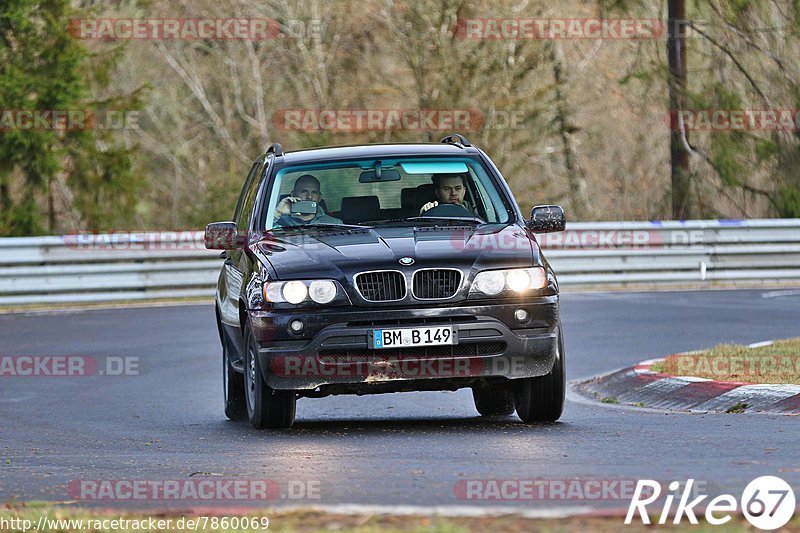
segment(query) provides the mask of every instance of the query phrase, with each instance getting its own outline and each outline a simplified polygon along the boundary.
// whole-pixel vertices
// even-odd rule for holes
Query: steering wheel
[[[460,204],[446,204],[440,203],[440,204],[423,212],[419,217],[428,217],[447,218],[451,217],[462,218],[466,217],[473,218],[479,218]]]

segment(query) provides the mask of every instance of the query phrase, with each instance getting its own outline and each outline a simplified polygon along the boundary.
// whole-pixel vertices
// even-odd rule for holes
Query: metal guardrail
[[[578,285],[692,283],[707,286],[723,283],[800,281],[800,218],[738,221],[634,222],[568,223],[567,231],[538,236],[546,256],[555,268],[562,286]],[[67,303],[140,300],[191,297],[211,297],[222,265],[218,251],[204,250],[202,231],[119,233],[0,239],[0,305],[9,306],[42,303]],[[504,242],[478,241],[479,246],[502,247]]]
[[[710,286],[721,283],[750,282],[778,282],[786,280],[800,280],[800,219],[767,219],[742,221],[629,222],[579,223],[568,225],[564,234],[546,234],[540,239],[546,256],[554,266],[561,284],[652,284],[683,282]]]
[[[220,252],[204,249],[203,231],[125,232],[0,239],[0,306],[8,306],[43,303],[73,303],[185,298],[196,297],[212,297],[222,263]]]

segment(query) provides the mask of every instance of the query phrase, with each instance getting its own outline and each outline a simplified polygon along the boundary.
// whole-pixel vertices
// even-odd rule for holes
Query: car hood
[[[311,229],[303,233],[281,232],[267,233],[250,248],[255,254],[281,280],[319,278],[332,278],[348,283],[356,273],[373,270],[395,269],[399,270],[438,267],[454,267],[462,269],[466,275],[482,269],[542,265],[542,260],[538,246],[519,225],[494,224],[478,226],[433,226],[389,227],[344,229],[336,231]],[[403,265],[401,258],[413,258],[413,265]]]

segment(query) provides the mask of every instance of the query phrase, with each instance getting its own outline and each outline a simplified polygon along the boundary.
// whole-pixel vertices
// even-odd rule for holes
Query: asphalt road
[[[628,502],[583,500],[574,496],[565,501],[479,501],[457,498],[453,489],[469,480],[631,480],[646,478],[670,481],[693,478],[705,484],[709,492],[739,494],[749,480],[762,475],[779,475],[798,490],[800,483],[800,417],[753,415],[694,415],[629,409],[571,399],[559,424],[525,426],[515,416],[497,420],[480,419],[473,407],[470,391],[334,397],[299,400],[296,425],[290,430],[256,432],[246,423],[227,422],[221,410],[220,353],[211,305],[200,305],[0,316],[0,355],[73,355],[138,358],[138,375],[74,377],[0,377],[0,500],[74,500],[67,487],[77,480],[187,480],[267,479],[276,481],[285,499],[274,499],[269,505],[354,504],[437,506],[513,506],[527,508],[627,506]],[[800,335],[800,291],[743,290],[690,292],[565,294],[562,301],[569,380],[586,378],[650,358],[727,341],[746,343]],[[186,506],[186,501],[82,501],[87,505]],[[300,487],[312,492],[312,498],[301,498]],[[236,500],[225,505],[252,505]]]

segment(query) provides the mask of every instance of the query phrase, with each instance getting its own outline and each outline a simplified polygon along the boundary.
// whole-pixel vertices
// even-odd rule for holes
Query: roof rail
[[[460,144],[464,147],[472,147],[471,143],[463,136],[459,134],[450,134],[441,139],[440,143],[456,144]]]
[[[265,155],[270,153],[274,153],[275,157],[281,157],[284,155],[282,146],[278,143],[273,143],[267,150]]]

